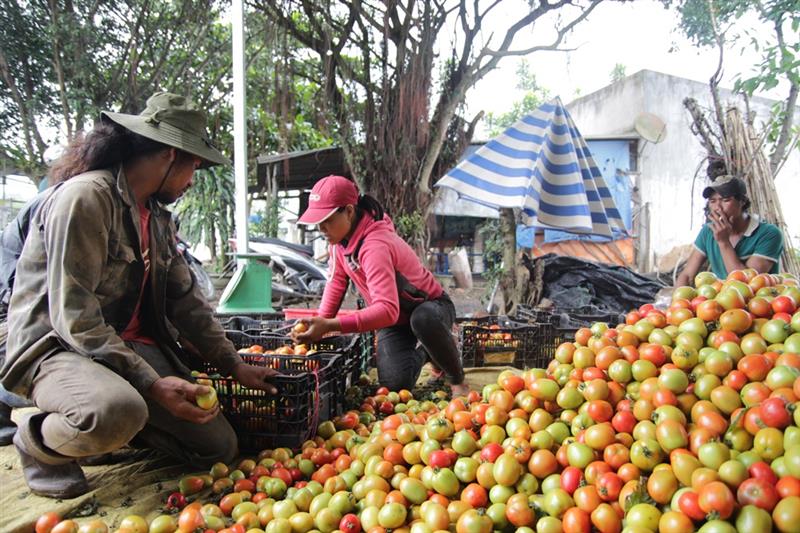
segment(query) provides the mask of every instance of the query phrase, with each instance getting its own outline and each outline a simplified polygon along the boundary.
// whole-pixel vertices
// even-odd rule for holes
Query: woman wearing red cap
[[[304,321],[308,327],[307,331],[296,335],[297,342],[313,342],[330,332],[352,333],[378,330],[377,364],[380,384],[392,390],[412,389],[427,359],[444,372],[454,396],[468,393],[458,349],[450,332],[456,315],[454,305],[432,273],[423,266],[411,247],[398,236],[390,219],[376,200],[368,195],[360,195],[353,181],[340,176],[328,176],[315,184],[309,197],[309,207],[299,219],[298,224],[315,225],[331,244],[331,273],[322,298],[318,316]],[[348,280],[352,280],[367,303],[367,307],[351,315],[336,317],[348,286]]]

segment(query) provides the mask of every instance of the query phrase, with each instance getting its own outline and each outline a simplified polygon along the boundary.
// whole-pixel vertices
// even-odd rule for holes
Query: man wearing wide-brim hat
[[[780,268],[780,258],[783,251],[783,237],[779,228],[759,219],[758,215],[749,213],[750,202],[746,185],[742,179],[729,175],[722,175],[703,190],[703,197],[707,201],[705,209],[707,221],[696,238],[693,251],[676,281],[676,286],[690,285],[706,261],[709,263],[709,268],[719,279],[725,279],[730,272],[749,268],[759,273],[778,273]]]
[[[172,331],[195,346],[206,362],[245,385],[276,393],[267,380],[275,371],[244,364],[218,323],[178,250],[170,214],[162,205],[174,202],[191,186],[195,169],[229,162],[206,138],[206,116],[182,96],[160,92],[149,99],[145,110],[139,115],[104,112],[92,131],[75,139],[51,170],[54,186],[34,218],[18,266],[10,303],[7,359],[0,370],[0,380],[6,389],[29,398],[42,411],[22,419],[14,439],[29,487],[37,494],[69,499],[90,490],[78,460],[114,451],[130,442],[162,450],[198,468],[232,460],[238,452],[235,433],[214,404],[205,410],[196,404],[196,397],[210,392],[208,387],[194,383]]]

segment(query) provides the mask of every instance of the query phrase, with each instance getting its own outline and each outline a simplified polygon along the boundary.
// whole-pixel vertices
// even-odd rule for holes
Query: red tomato
[[[785,476],[776,483],[776,488],[781,498],[787,498],[793,496],[800,496],[800,479],[790,476]]]
[[[775,313],[786,313],[790,315],[794,313],[797,307],[795,302],[790,297],[785,295],[782,295],[775,298],[772,302],[772,307]]]
[[[475,509],[483,508],[487,507],[488,499],[488,495],[486,489],[477,483],[472,483],[463,489],[460,498],[461,500],[471,505]]]
[[[732,515],[736,502],[733,494],[726,484],[719,481],[713,481],[702,486],[698,493],[698,502],[701,509],[706,513],[710,513],[716,511],[721,519],[727,519]]]
[[[791,416],[783,399],[778,397],[772,397],[763,401],[759,408],[761,419],[767,426],[774,428],[782,429],[788,426],[791,422]]]
[[[429,460],[429,466],[436,468],[449,468],[452,463],[451,459],[451,455],[444,450],[437,450],[430,453]]]
[[[562,518],[562,524],[563,530],[567,533],[590,533],[592,529],[590,514],[586,511],[573,506],[567,510]]]
[[[345,533],[360,533],[361,527],[360,521],[357,515],[350,513],[352,514],[346,514],[341,520],[339,524],[339,530]]]
[[[613,472],[607,472],[602,474],[597,481],[597,489],[598,493],[603,500],[608,502],[612,501],[616,501],[623,486],[624,482],[620,476]]]
[[[619,411],[612,417],[612,424],[615,430],[620,433],[632,433],[632,432],[638,421],[631,411]]]
[[[777,484],[778,478],[770,466],[770,465],[763,461],[759,461],[754,463],[748,468],[748,472],[751,477],[757,479],[762,480],[773,486]]]
[[[61,520],[60,516],[54,512],[47,512],[40,516],[37,520],[35,524],[35,533],[49,533]]]
[[[775,486],[762,479],[750,478],[741,483],[737,491],[737,498],[740,505],[755,505],[771,513],[774,508],[780,499],[780,496]]]
[[[500,444],[494,443],[490,443],[483,448],[480,455],[481,459],[485,462],[494,463],[497,458],[504,453],[504,449]]]
[[[687,491],[680,496],[678,500],[678,505],[681,511],[682,512],[694,520],[701,520],[705,518],[706,513],[699,505],[699,494],[693,491]]]
[[[578,488],[583,477],[583,473],[578,467],[568,466],[561,472],[561,488],[571,495]]]

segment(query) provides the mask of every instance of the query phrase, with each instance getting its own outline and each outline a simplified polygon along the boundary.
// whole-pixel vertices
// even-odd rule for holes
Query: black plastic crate
[[[595,322],[604,322],[613,327],[620,322],[624,322],[624,316],[617,313],[606,313],[590,312],[585,308],[561,308],[548,310],[533,308],[526,306],[519,306],[517,309],[517,314],[515,318],[519,321],[534,323],[552,324],[558,327],[563,327],[567,329],[589,326]]]
[[[534,323],[545,323],[557,324],[560,317],[551,310],[547,309],[534,308],[529,306],[520,305],[517,307],[515,319],[521,322]]]
[[[323,415],[328,418],[338,415],[344,405],[344,397],[346,389],[357,382],[358,377],[362,371],[364,355],[363,340],[359,335],[340,335],[325,338],[308,346],[309,352],[324,352],[341,354],[342,356],[330,370],[330,375],[323,375],[324,380],[331,382],[330,389],[332,396],[329,405]],[[246,349],[254,345],[260,346],[267,352],[272,352],[284,346],[291,346],[294,342],[287,336],[279,333],[242,331],[226,331],[226,335],[238,350]],[[304,356],[293,356],[296,358]]]
[[[619,323],[624,321],[624,316],[617,313],[586,313],[579,309],[557,309],[556,314],[559,319],[556,325],[569,328],[587,327],[596,322],[602,322],[607,323],[610,327],[614,327]]]
[[[503,366],[513,366],[519,368],[529,368],[542,367],[543,361],[536,357],[535,344],[541,325],[537,324],[526,324],[504,317],[491,316],[478,319],[460,319],[460,343],[464,367]]]
[[[549,363],[554,359],[557,347],[564,342],[570,342],[574,341],[574,335],[578,328],[568,327],[563,327],[550,323],[540,323],[537,332],[534,336],[534,340],[532,344],[532,349],[533,353],[532,358],[538,362],[537,368],[546,368]]]
[[[288,331],[293,325],[295,321],[286,320],[280,312],[273,314],[249,315],[216,315],[217,319],[226,331],[245,331],[249,332],[272,331]]]
[[[212,366],[207,365],[205,369],[216,390],[221,409],[235,431],[242,451],[256,452],[266,448],[285,447],[296,448],[313,436],[319,421],[329,417],[336,395],[333,369],[340,364],[342,354],[321,352],[308,356],[290,356],[250,353],[241,354],[245,361],[256,366],[269,366],[280,373],[271,379],[278,391],[277,395],[270,395],[265,391],[245,388],[232,378],[220,376]]]

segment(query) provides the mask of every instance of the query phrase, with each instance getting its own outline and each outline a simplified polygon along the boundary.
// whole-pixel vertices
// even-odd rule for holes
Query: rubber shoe
[[[7,404],[0,402],[0,446],[6,446],[11,444],[13,437],[16,432],[17,428],[16,424],[11,420],[11,412],[12,408]]]
[[[22,421],[18,430],[14,436],[13,442],[19,454],[25,479],[28,486],[33,494],[59,499],[71,499],[84,494],[91,489],[81,468],[74,459],[54,455],[46,451],[43,445],[36,441],[35,421],[29,417]],[[38,458],[31,454],[37,454]]]

